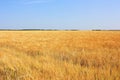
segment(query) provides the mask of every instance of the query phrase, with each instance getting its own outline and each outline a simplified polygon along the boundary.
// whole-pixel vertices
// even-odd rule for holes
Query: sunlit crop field
[[[0,80],[120,80],[120,31],[0,31]]]

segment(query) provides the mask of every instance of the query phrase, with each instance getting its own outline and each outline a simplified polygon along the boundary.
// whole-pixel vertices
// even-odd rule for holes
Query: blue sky
[[[82,30],[87,29],[120,29],[120,0],[0,0],[0,28],[3,29],[23,29],[27,28],[36,29],[84,29]]]

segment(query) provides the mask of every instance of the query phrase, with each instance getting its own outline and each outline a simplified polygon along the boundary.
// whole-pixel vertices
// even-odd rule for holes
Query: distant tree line
[[[0,29],[0,31],[81,31],[78,29]],[[117,30],[107,30],[97,29],[93,29],[90,31],[120,31],[119,29]]]

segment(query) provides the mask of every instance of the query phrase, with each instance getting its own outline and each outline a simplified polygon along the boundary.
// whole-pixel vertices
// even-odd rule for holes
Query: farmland
[[[120,80],[120,31],[0,31],[0,80]]]

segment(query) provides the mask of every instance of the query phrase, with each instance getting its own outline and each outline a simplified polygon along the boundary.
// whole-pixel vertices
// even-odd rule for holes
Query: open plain
[[[0,31],[0,80],[120,80],[120,31]]]

